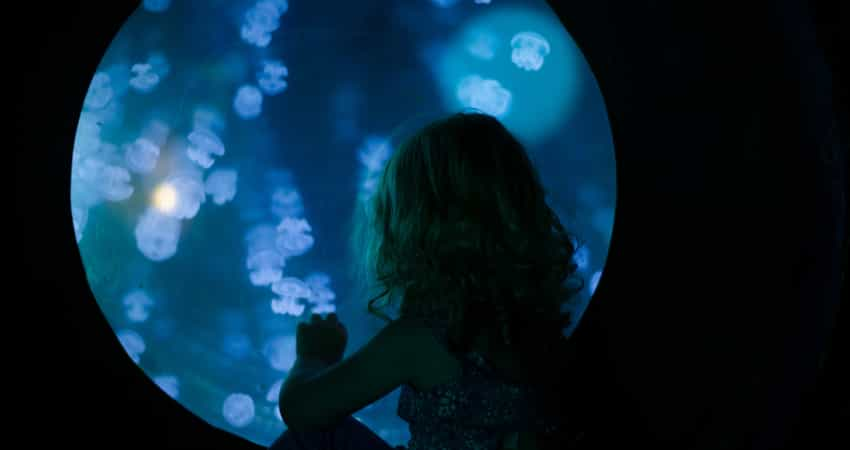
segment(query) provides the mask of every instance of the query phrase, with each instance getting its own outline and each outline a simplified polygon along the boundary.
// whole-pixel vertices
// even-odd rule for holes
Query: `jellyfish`
[[[286,257],[303,255],[313,247],[314,243],[314,238],[307,233],[311,230],[309,225],[305,219],[295,219],[287,216],[278,227],[278,236],[276,240],[276,248]]]
[[[590,294],[592,295],[594,294],[600,280],[602,272],[600,271],[596,271],[592,276],[590,280],[589,289]]]
[[[249,275],[251,283],[256,286],[266,286],[274,283],[281,279],[283,274],[282,269],[285,265],[285,261],[282,255],[275,250],[271,249],[264,249],[250,253],[246,261],[246,267],[249,271]]]
[[[255,413],[255,408],[253,400],[249,395],[242,393],[234,393],[227,396],[222,407],[222,413],[225,420],[232,426],[239,428],[244,427],[251,423],[254,419]]]
[[[151,67],[151,70],[160,77],[160,79],[164,78],[170,71],[170,65],[164,53],[157,51],[155,51],[151,53],[150,52],[147,62]]]
[[[333,301],[336,297],[335,293],[329,287],[325,286],[311,286],[311,292],[308,301],[313,304],[323,304],[328,303]]]
[[[81,113],[76,132],[73,153],[75,158],[79,158],[95,151],[101,146],[100,131],[101,124],[97,115],[91,112],[86,112]]]
[[[266,400],[271,403],[278,403],[282,386],[285,379],[280,379],[272,384],[268,391],[266,396]]]
[[[250,229],[246,234],[245,239],[248,254],[252,254],[264,250],[275,250],[275,242],[277,235],[276,226],[269,224],[259,224]]]
[[[141,134],[141,137],[149,141],[158,147],[163,147],[166,143],[170,132],[170,128],[164,121],[157,119],[153,119],[147,123]]]
[[[130,321],[138,323],[146,321],[150,315],[150,309],[154,303],[153,299],[142,289],[134,289],[126,294],[122,302],[124,306],[127,317]]]
[[[290,335],[285,335],[270,339],[264,347],[263,353],[271,367],[276,370],[283,371],[288,371],[294,363],[296,354],[296,344],[295,337]]]
[[[276,314],[298,317],[302,315],[305,309],[305,305],[298,303],[296,299],[289,297],[284,297],[277,299],[273,299],[271,302],[271,309]]]
[[[257,74],[258,84],[262,91],[267,95],[273,96],[283,91],[287,88],[287,82],[283,78],[288,76],[288,70],[282,61],[276,60],[263,62],[263,70]]]
[[[238,176],[236,170],[228,169],[219,169],[212,172],[207,178],[205,184],[205,192],[213,197],[213,202],[218,205],[222,205],[232,200],[235,196],[237,189],[237,182]]]
[[[303,214],[303,203],[300,195],[298,191],[292,188],[282,187],[278,187],[273,191],[271,198],[271,210],[272,214],[281,219],[289,217],[296,217]]]
[[[467,51],[472,55],[482,60],[492,60],[495,56],[495,50],[497,43],[496,37],[489,33],[478,33],[474,38],[467,46]]]
[[[163,213],[179,219],[190,219],[196,216],[200,208],[200,206],[205,200],[206,195],[203,181],[198,177],[191,173],[180,173],[170,177],[164,184],[172,188],[175,196],[174,203],[171,208],[161,208]]]
[[[215,135],[223,131],[225,127],[225,123],[221,113],[215,108],[206,105],[202,105],[195,108],[193,115],[193,120],[194,130],[206,130]]]
[[[160,148],[147,138],[141,137],[133,142],[125,145],[125,158],[128,169],[143,174],[152,171],[155,167],[160,154]]]
[[[246,119],[253,119],[260,115],[262,108],[262,93],[257,87],[250,85],[243,85],[238,89],[233,102],[234,109],[239,117]]]
[[[140,361],[140,357],[146,351],[146,346],[143,337],[136,332],[128,329],[125,329],[117,332],[117,336],[122,346],[127,353],[137,365]]]
[[[101,196],[108,201],[116,202],[125,200],[133,194],[134,189],[130,182],[131,177],[126,168],[105,164],[100,167],[99,174],[98,185]]]
[[[244,21],[240,30],[240,36],[245,42],[262,48],[268,46],[271,40],[271,33],[278,29],[280,16],[286,12],[288,8],[288,2],[285,0],[261,0],[252,7],[247,10],[244,17]]]
[[[131,72],[135,74],[129,81],[130,86],[136,90],[143,93],[147,93],[153,90],[160,81],[160,76],[153,71],[151,64],[145,63],[139,63],[133,65],[131,68]]]
[[[512,48],[511,61],[518,67],[527,71],[535,71],[540,70],[544,62],[544,58],[550,53],[550,46],[548,42],[544,37],[537,33],[528,31],[515,34],[510,42]]]
[[[330,283],[330,277],[327,273],[321,272],[312,272],[305,277],[304,281],[311,289],[317,287],[327,287]]]
[[[282,297],[292,299],[297,299],[302,298],[306,299],[310,297],[311,291],[307,284],[295,277],[286,277],[276,282],[272,286],[272,291]]]
[[[154,376],[153,379],[154,383],[168,395],[173,399],[177,399],[179,395],[179,379],[174,375],[169,375],[162,375]]]
[[[84,106],[91,109],[100,109],[106,106],[110,101],[113,98],[114,92],[111,86],[111,81],[109,75],[104,72],[97,72],[94,76],[91,82],[86,96],[84,102]]]
[[[171,0],[144,0],[143,5],[144,9],[150,12],[157,13],[161,13],[166,11],[170,7]]]
[[[573,256],[573,261],[577,266],[578,270],[583,271],[587,269],[589,265],[590,257],[590,252],[587,246],[582,245],[577,248]]]
[[[391,147],[389,141],[385,138],[370,136],[364,143],[359,152],[359,158],[361,162],[369,172],[380,172],[391,154]]]
[[[336,306],[331,303],[322,303],[311,306],[311,312],[314,314],[328,314],[336,312]]]
[[[490,4],[491,2],[491,0],[474,0],[474,3],[477,4]]]
[[[153,209],[148,209],[141,217],[135,228],[134,234],[138,248],[143,255],[149,259],[156,262],[167,260],[176,254],[180,231],[180,224],[179,220],[173,217],[165,215]]]
[[[456,94],[458,99],[464,106],[477,109],[485,113],[496,117],[500,117],[506,114],[512,100],[512,94],[500,84],[497,80],[485,79],[477,75],[469,75],[461,80],[458,86]]]
[[[83,207],[72,206],[72,217],[75,235],[78,244],[82,238],[85,227],[87,223],[88,217],[88,209]]]
[[[191,160],[204,169],[210,168],[214,163],[213,155],[217,157],[223,156],[225,152],[225,146],[216,134],[209,130],[202,128],[193,130],[188,136],[187,139],[189,143],[186,150],[186,154]]]

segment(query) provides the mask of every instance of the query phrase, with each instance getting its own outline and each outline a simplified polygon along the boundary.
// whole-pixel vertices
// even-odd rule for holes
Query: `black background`
[[[587,448],[637,447],[691,449],[848,448],[846,379],[846,309],[839,313],[842,288],[846,298],[847,242],[846,238],[847,88],[838,49],[848,35],[837,3],[788,1],[723,3],[714,1],[620,1],[554,2],[554,7],[594,70],[607,104],[615,143],[618,176],[617,209],[609,259],[596,295],[575,338],[579,352],[575,375],[586,387],[574,401]],[[18,252],[9,263],[22,271],[11,278],[22,286],[5,298],[7,346],[17,357],[3,366],[15,404],[5,408],[14,423],[5,439],[24,439],[17,447],[202,448],[257,448],[253,444],[211,427],[160,392],[126,357],[87,287],[70,220],[69,186],[72,143],[87,84],[112,38],[135,7],[135,1],[38,3],[31,10],[6,12],[6,72],[24,78],[5,85],[18,100],[12,113],[16,134],[16,212],[10,234]]]

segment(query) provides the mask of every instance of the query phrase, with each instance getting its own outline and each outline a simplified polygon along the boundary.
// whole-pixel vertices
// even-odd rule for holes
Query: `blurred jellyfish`
[[[240,333],[231,333],[224,336],[222,344],[224,353],[233,358],[240,359],[247,357],[252,352],[252,344],[250,338],[244,334]]]
[[[590,294],[592,295],[594,294],[600,280],[602,272],[600,271],[596,271],[592,276],[590,280],[589,289]]]
[[[477,4],[490,4],[491,2],[491,0],[474,0],[474,3]]]
[[[165,12],[170,6],[171,0],[144,0],[143,5],[144,9],[150,12],[159,13]]]
[[[141,335],[132,330],[126,329],[116,333],[120,343],[124,349],[134,362],[138,365],[141,355],[146,351],[146,346],[144,340]]]
[[[176,218],[165,215],[153,209],[148,209],[141,217],[134,231],[137,246],[141,253],[149,259],[157,262],[166,260],[176,255],[180,231],[180,222]]]
[[[191,172],[179,173],[168,178],[164,184],[166,190],[169,186],[173,191],[174,199],[173,203],[161,202],[155,200],[155,204],[162,213],[180,219],[190,219],[196,216],[200,208],[200,206],[205,200],[206,195],[202,179]]]
[[[456,94],[459,101],[466,107],[474,108],[492,116],[499,117],[505,115],[509,108],[512,98],[512,94],[497,81],[490,79],[484,79],[478,75],[470,75],[462,79],[458,85]]]
[[[164,122],[158,119],[153,119],[146,125],[141,134],[142,138],[146,139],[158,147],[162,147],[166,144],[170,131],[170,127]]]
[[[232,426],[239,428],[246,426],[254,420],[255,412],[255,406],[252,398],[246,394],[240,393],[232,393],[225,400],[222,407],[222,413],[225,420]]]
[[[153,380],[157,386],[173,399],[177,399],[179,395],[179,379],[174,375],[159,375],[153,377]]]
[[[330,283],[331,280],[329,274],[322,272],[312,272],[305,277],[304,281],[311,289],[315,287],[327,287]]]
[[[320,303],[322,304],[311,305],[311,312],[315,314],[327,314],[336,312],[336,306],[331,303]]]
[[[283,274],[282,269],[285,264],[284,257],[274,249],[264,249],[253,252],[249,252],[246,262],[246,268],[248,269],[251,283],[256,286],[267,286],[280,280]]]
[[[277,299],[273,299],[271,302],[271,309],[276,314],[298,317],[302,315],[305,309],[305,305],[298,303],[297,299],[289,297],[284,297]]]
[[[252,254],[264,250],[274,250],[277,233],[275,226],[270,224],[261,224],[252,228],[246,233],[245,240],[248,254]]]
[[[221,113],[216,109],[211,106],[197,106],[194,111],[193,116],[193,120],[194,130],[206,130],[214,134],[222,132],[225,127],[225,123]]]
[[[170,71],[170,65],[164,53],[157,51],[150,53],[147,62],[151,66],[151,70],[160,77],[160,79],[164,78]]]
[[[294,363],[296,355],[295,350],[296,341],[294,336],[278,336],[268,341],[264,348],[263,353],[271,367],[280,371],[288,371]]]
[[[276,282],[272,286],[272,291],[284,298],[295,299],[301,298],[306,299],[310,297],[311,293],[309,286],[298,278],[292,277],[286,277]]]
[[[114,202],[122,201],[130,197],[133,193],[134,189],[130,182],[131,177],[129,172],[125,168],[117,166],[103,164],[99,169],[97,184],[101,195],[104,199]]]
[[[72,206],[72,217],[74,229],[76,240],[79,243],[82,238],[85,227],[87,223],[88,217],[88,208]]]
[[[286,257],[303,255],[313,247],[314,243],[314,238],[308,234],[312,229],[305,219],[297,219],[289,217],[283,219],[277,229],[279,234],[276,240],[276,248]]]
[[[92,79],[90,86],[84,101],[84,106],[91,109],[100,109],[107,105],[113,97],[114,92],[111,86],[111,81],[109,75],[104,72],[97,72]]]
[[[537,33],[528,31],[515,34],[510,42],[512,48],[511,61],[518,67],[527,71],[535,71],[540,70],[544,62],[544,58],[550,53],[550,46],[548,42],[544,37]]]
[[[251,8],[246,11],[240,33],[241,38],[246,42],[261,48],[268,46],[271,40],[271,33],[278,29],[280,16],[286,12],[288,8],[288,2],[285,0],[260,0]]]
[[[257,87],[250,85],[242,85],[237,91],[233,104],[234,109],[239,116],[244,119],[250,119],[258,117],[262,110],[262,93]]]
[[[150,315],[150,308],[154,305],[154,301],[143,289],[134,289],[126,294],[122,302],[124,306],[127,317],[131,322],[135,322],[137,323],[146,321]]]
[[[155,167],[160,154],[160,148],[150,140],[141,136],[133,142],[125,145],[125,158],[128,169],[135,172],[144,174],[152,171]]]
[[[282,78],[288,77],[288,70],[282,61],[276,60],[264,61],[262,71],[257,74],[258,84],[264,93],[271,96],[275,95],[283,91],[287,88],[287,81]]]
[[[216,134],[209,130],[202,128],[193,130],[188,136],[187,139],[189,143],[187,147],[186,154],[191,160],[204,169],[211,167],[214,163],[213,155],[217,157],[223,156],[225,152],[225,146]]]
[[[153,71],[151,64],[145,63],[141,63],[135,64],[131,67],[131,72],[135,74],[129,81],[130,86],[136,90],[143,93],[147,93],[153,90],[160,81],[160,76]]]
[[[296,217],[303,214],[303,205],[301,197],[298,191],[294,189],[285,187],[279,187],[274,190],[271,199],[271,210],[272,214],[281,219],[288,217]]]
[[[325,286],[311,286],[311,292],[308,301],[313,304],[325,304],[333,301],[336,297],[335,293],[329,287]]]
[[[235,196],[237,189],[237,182],[238,176],[236,170],[230,169],[219,169],[213,171],[207,178],[205,185],[205,192],[213,197],[213,202],[218,205],[222,205],[232,200]]]
[[[459,0],[431,0],[432,4],[439,7],[443,8],[447,8],[455,5],[458,1]]]
[[[359,151],[358,155],[361,162],[369,172],[380,172],[383,168],[391,153],[391,146],[388,139],[374,136],[370,136],[366,140]]]
[[[83,156],[91,153],[97,150],[101,145],[100,133],[101,123],[97,115],[90,112],[82,112],[77,126],[73,154],[78,159]]]
[[[590,259],[590,252],[587,246],[583,245],[577,248],[573,256],[573,262],[576,264],[579,271],[583,271],[587,269],[589,265]]]
[[[266,400],[271,403],[278,403],[282,386],[285,379],[281,379],[277,381],[270,387],[266,396]]]
[[[103,71],[110,77],[111,86],[114,93],[114,98],[117,99],[124,95],[130,88],[130,84],[129,82],[132,76],[131,67],[126,64],[115,64],[108,67]]]
[[[467,51],[472,55],[483,60],[492,60],[495,56],[495,49],[498,43],[496,38],[491,33],[482,33],[475,34],[475,37],[471,40],[467,46]]]

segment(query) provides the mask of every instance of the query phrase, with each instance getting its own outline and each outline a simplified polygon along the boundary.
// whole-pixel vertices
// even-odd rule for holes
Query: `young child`
[[[308,323],[299,324],[297,332],[297,359],[280,393],[279,409],[289,429],[272,445],[271,449],[329,450],[352,449],[377,450],[391,447],[350,415],[401,386],[398,415],[409,423],[411,438],[406,449],[564,449],[572,440],[562,419],[567,415],[564,376],[568,374],[566,339],[562,332],[571,322],[563,307],[584,284],[569,286],[576,273],[574,241],[545,200],[545,193],[536,171],[522,146],[498,120],[485,114],[463,112],[430,124],[403,143],[389,161],[352,240],[366,277],[376,281],[383,294],[369,301],[369,311],[390,322],[369,343],[343,361],[347,332],[333,313],[324,319],[314,314]],[[379,306],[397,306],[398,318],[392,319],[378,310]]]

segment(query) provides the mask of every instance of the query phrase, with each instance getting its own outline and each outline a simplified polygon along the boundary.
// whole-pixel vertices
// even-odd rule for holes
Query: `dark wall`
[[[554,6],[596,73],[610,114],[618,160],[618,206],[610,257],[596,297],[577,333],[577,379],[588,386],[574,400],[581,408],[587,448],[619,445],[688,448],[817,448],[838,437],[834,413],[839,407],[836,356],[847,347],[829,346],[840,297],[843,231],[846,226],[847,115],[832,98],[846,99],[845,83],[832,79],[840,60],[833,49],[824,58],[816,52],[838,38],[837,12],[818,2],[811,22],[805,6],[792,2],[741,2],[731,11],[712,1],[596,2],[557,2]],[[88,82],[111,38],[135,6],[131,1],[102,4],[67,2],[15,17],[37,18],[36,24],[22,19],[15,43],[23,54],[24,98],[14,115],[23,133],[16,146],[16,247],[22,256],[20,299],[8,298],[7,304],[33,306],[22,316],[7,316],[16,342],[26,343],[16,374],[25,381],[19,413],[33,428],[23,436],[38,444],[95,444],[140,448],[249,448],[253,445],[210,427],[159,392],[125,357],[86,285],[69,218],[70,151],[80,107]]]

